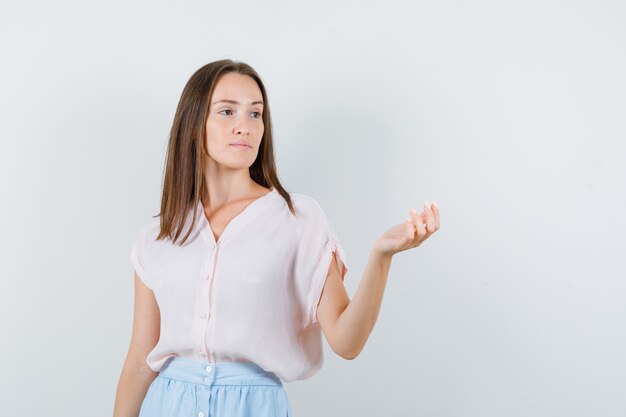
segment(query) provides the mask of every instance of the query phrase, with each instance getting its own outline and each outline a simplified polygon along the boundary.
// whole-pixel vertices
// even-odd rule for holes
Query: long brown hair
[[[249,64],[229,59],[223,59],[206,64],[195,72],[185,85],[178,104],[170,133],[166,159],[160,213],[152,217],[160,216],[160,232],[156,240],[168,237],[174,242],[178,239],[185,224],[188,212],[193,208],[193,219],[197,218],[198,203],[204,199],[206,192],[205,181],[203,169],[204,163],[209,156],[206,146],[206,122],[208,115],[211,96],[218,81],[226,73],[233,72],[252,77],[260,88],[264,105],[262,116],[264,130],[257,157],[249,169],[251,179],[262,186],[275,188],[285,200],[291,212],[295,214],[289,193],[281,186],[276,170],[273,147],[272,130],[269,103],[264,85],[259,75]],[[182,240],[181,245],[185,242],[193,228],[193,222]]]

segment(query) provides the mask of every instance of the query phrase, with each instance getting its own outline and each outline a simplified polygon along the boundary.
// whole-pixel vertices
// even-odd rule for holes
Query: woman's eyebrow
[[[222,102],[224,102],[234,104],[240,104],[239,102],[234,100],[228,99],[222,99],[224,100],[219,100],[212,103],[212,104],[216,104]],[[261,101],[255,101],[249,104],[253,105],[258,104],[264,105],[262,104],[265,104]]]

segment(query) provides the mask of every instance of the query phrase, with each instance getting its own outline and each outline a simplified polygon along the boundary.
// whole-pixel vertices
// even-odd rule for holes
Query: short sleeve
[[[316,201],[311,199],[310,212],[306,213],[304,230],[299,244],[297,269],[300,283],[306,291],[306,298],[304,320],[304,327],[317,323],[317,310],[334,252],[337,259],[338,267],[343,281],[348,269],[345,252],[339,241],[335,231],[322,209]]]
[[[152,287],[146,279],[146,275],[144,266],[145,264],[145,241],[146,243],[145,235],[146,229],[144,226],[138,233],[134,241],[131,246],[130,258],[132,266],[139,277],[144,284],[149,288]]]

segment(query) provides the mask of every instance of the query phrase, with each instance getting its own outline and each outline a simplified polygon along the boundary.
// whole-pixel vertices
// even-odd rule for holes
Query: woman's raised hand
[[[391,255],[409,249],[417,247],[425,240],[440,228],[440,222],[439,209],[435,202],[431,204],[427,203],[424,204],[424,210],[419,214],[411,208],[409,211],[410,217],[407,217],[404,223],[396,225],[385,232],[382,236],[378,238],[373,248],[383,254]]]

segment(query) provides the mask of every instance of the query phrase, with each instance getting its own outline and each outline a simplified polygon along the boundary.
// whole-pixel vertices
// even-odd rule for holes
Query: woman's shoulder
[[[306,212],[304,213],[318,212],[322,210],[321,206],[315,198],[310,195],[298,192],[289,192],[293,204],[296,208]]]
[[[138,229],[136,237],[137,241],[145,245],[152,241],[155,241],[160,232],[160,215],[155,217],[151,217],[143,222]]]
[[[307,225],[314,225],[326,223],[326,214],[320,203],[312,196],[308,194],[296,192],[290,192],[290,197],[300,223]]]

